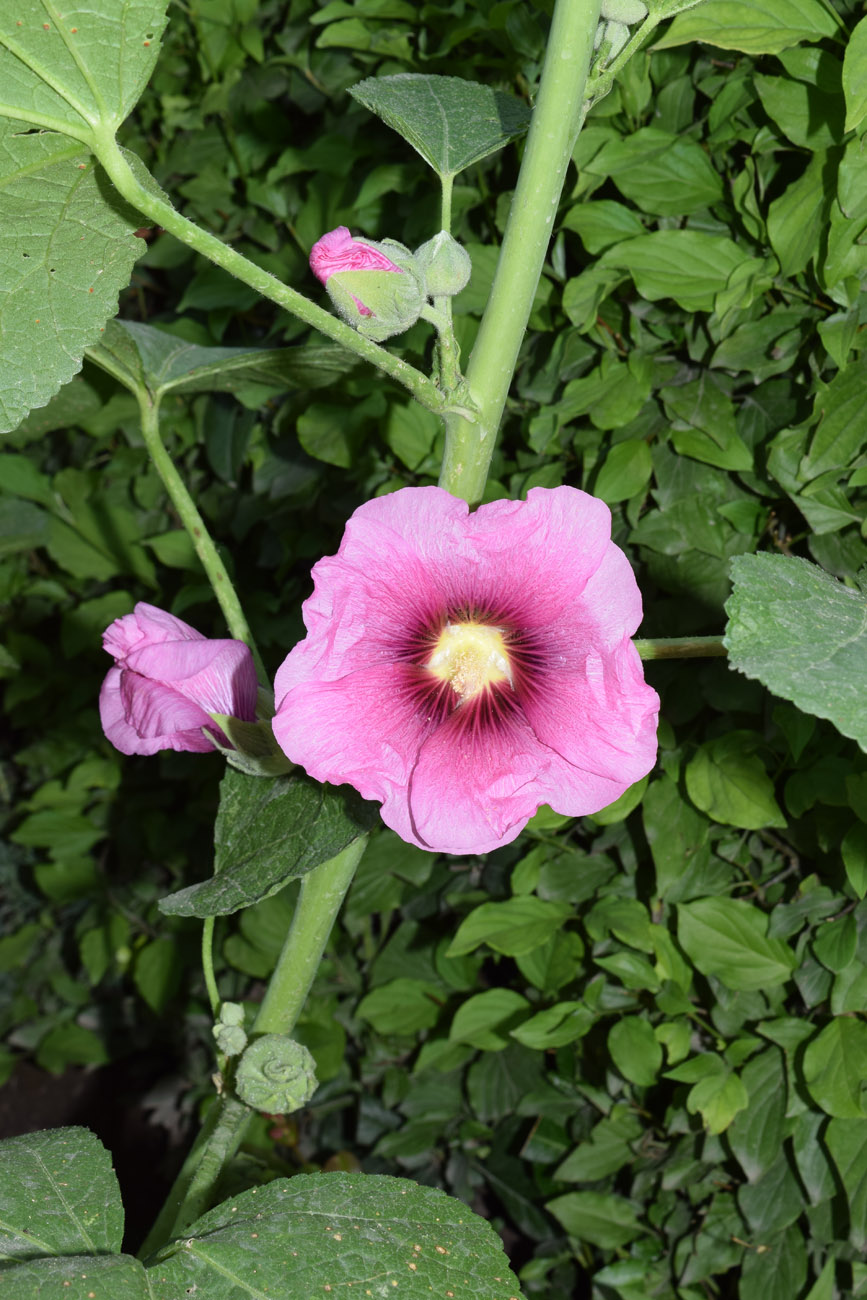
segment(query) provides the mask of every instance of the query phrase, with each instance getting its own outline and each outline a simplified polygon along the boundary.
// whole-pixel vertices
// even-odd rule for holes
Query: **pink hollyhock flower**
[[[353,237],[348,228],[341,226],[323,235],[312,247],[309,258],[310,266],[315,276],[325,285],[333,274],[349,271],[387,271],[402,273],[402,269],[377,247],[370,243]],[[372,310],[352,294],[353,299],[361,315],[372,316]]]
[[[107,737],[122,753],[148,755],[164,749],[206,752],[214,749],[202,728],[228,743],[210,713],[232,716],[254,722],[258,687],[251,652],[245,644],[236,640],[213,640],[205,637],[183,621],[150,604],[138,602],[133,612],[114,621],[103,635],[103,646],[116,661],[104,680],[99,701],[101,724]]]
[[[569,816],[591,814],[606,806],[651,769],[655,761],[658,696],[644,681],[639,655],[629,639],[642,618],[640,595],[629,562],[610,538],[610,512],[603,502],[571,487],[531,489],[526,501],[495,501],[469,514],[467,504],[437,487],[404,489],[362,505],[349,520],[338,554],[314,566],[314,591],[302,610],[309,635],[293,649],[277,673],[274,734],[287,756],[321,781],[352,784],[364,797],[382,801],[382,819],[404,839],[423,848],[460,854],[490,851],[513,840],[542,802]]]

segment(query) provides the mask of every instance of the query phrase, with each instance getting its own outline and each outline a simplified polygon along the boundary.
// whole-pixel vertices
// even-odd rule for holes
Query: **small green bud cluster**
[[[642,21],[647,15],[648,9],[644,0],[602,0],[599,24],[596,31],[594,47],[599,53],[599,59],[606,64],[621,51],[629,39],[629,26]]]
[[[233,1002],[224,1002],[221,1006],[219,1021],[213,1026],[212,1030],[219,1052],[228,1057],[240,1055],[247,1046],[247,1036],[243,1027],[244,1019],[244,1009],[241,1004]]]

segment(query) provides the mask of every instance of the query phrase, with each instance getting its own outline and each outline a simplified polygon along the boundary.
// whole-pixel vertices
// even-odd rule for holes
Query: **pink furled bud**
[[[213,720],[211,714],[227,715],[249,722],[255,721],[258,687],[251,652],[242,641],[208,639],[178,618],[150,604],[139,602],[132,613],[114,621],[103,635],[103,646],[116,659],[102,686],[99,703],[101,723],[108,740],[123,753],[149,755],[163,749],[208,752],[214,749],[203,728],[224,744],[228,743],[220,727]]]
[[[311,250],[310,263],[313,272],[325,286],[334,308],[344,320],[364,336],[378,342],[406,331],[417,321],[426,303],[426,295],[423,277],[413,255],[405,246],[394,240],[372,241],[354,238],[346,227],[339,227],[320,238]]]
[[[376,270],[401,273],[401,268],[372,243],[353,237],[347,227],[340,226],[322,236],[312,247],[309,260],[311,269],[320,282],[326,285],[331,275],[339,272]],[[371,310],[356,298],[359,311],[362,315],[371,316]]]

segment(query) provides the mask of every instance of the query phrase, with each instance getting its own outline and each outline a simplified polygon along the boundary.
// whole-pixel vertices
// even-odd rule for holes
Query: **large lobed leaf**
[[[258,901],[332,857],[370,829],[376,817],[375,806],[365,802],[347,787],[338,789],[312,781],[301,775],[271,778],[251,777],[229,767],[221,783],[221,798],[215,829],[215,874],[210,880],[183,890],[159,902],[163,913],[204,917],[229,914]]]
[[[849,588],[816,566],[796,557],[761,553],[736,557],[730,566],[735,589],[725,607],[729,618],[725,639],[731,665],[747,676],[759,680],[774,693],[795,703],[802,710],[830,720],[843,734],[854,739],[867,751],[867,605],[864,591]]]
[[[117,312],[119,291],[128,283],[132,267],[144,248],[134,233],[141,219],[109,191],[90,153],[70,139],[58,134],[33,132],[28,126],[0,118],[0,433],[15,429],[32,408],[42,406],[79,370],[85,348],[96,341],[107,319]]]
[[[527,106],[510,94],[455,77],[408,74],[366,79],[350,89],[353,97],[404,137],[441,177],[452,176],[499,149],[528,129],[531,114]]]
[[[123,1228],[123,1212],[117,1183],[108,1153],[92,1132],[82,1128],[65,1128],[38,1132],[0,1142],[0,1259],[21,1261],[47,1255],[108,1254],[119,1251]]]
[[[88,3],[64,6],[62,14],[43,0],[17,0],[0,14],[0,115],[27,120],[57,129],[67,125],[75,133],[84,133],[97,124],[116,129],[133,108],[153,69],[166,19],[166,0],[92,0]]]
[[[148,1270],[155,1300],[172,1300],[195,1293],[213,1300],[241,1300],[245,1296],[303,1300],[315,1295],[401,1296],[405,1300],[427,1300],[431,1296],[454,1296],[464,1300],[519,1300],[520,1292],[494,1230],[460,1202],[435,1189],[404,1180],[375,1175],[334,1173],[298,1176],[246,1192],[206,1214]]]
[[[106,0],[64,8],[62,15],[44,0],[23,0],[0,13],[0,433],[15,429],[30,410],[43,405],[80,369],[84,348],[96,342],[104,322],[116,313],[119,295],[143,246],[132,236],[142,220],[118,199],[97,169],[88,148],[98,149],[99,139],[110,139],[136,102],[154,66],[166,17],[166,0]]]

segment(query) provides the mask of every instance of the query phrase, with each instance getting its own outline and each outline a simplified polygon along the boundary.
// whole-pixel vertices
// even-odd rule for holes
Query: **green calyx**
[[[629,25],[641,22],[647,16],[648,10],[645,0],[602,0],[600,15],[602,19]]]
[[[284,1034],[265,1034],[252,1042],[244,1052],[239,1063],[235,1079],[236,1091],[241,1100],[256,1110],[272,1114],[286,1114],[302,1108],[312,1097],[316,1089],[315,1062],[307,1048]]]
[[[225,744],[208,728],[206,734],[230,765],[248,775],[268,777],[285,774],[292,770],[293,766],[282,752],[274,737],[270,719],[248,722],[228,715],[210,714],[229,743]]]
[[[469,281],[472,267],[469,254],[447,231],[443,230],[416,250],[415,257],[416,263],[423,277],[427,294],[432,297],[453,296],[461,292]]]

